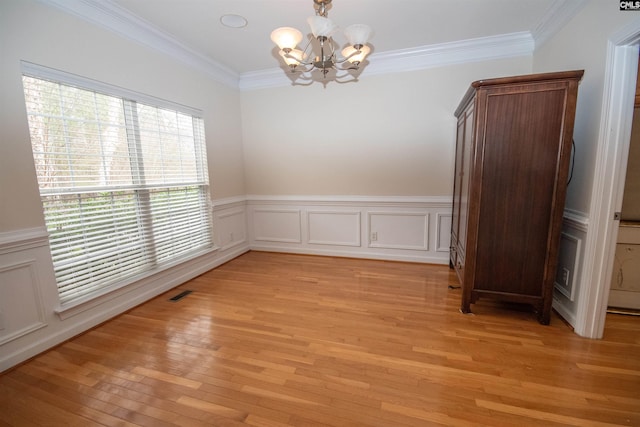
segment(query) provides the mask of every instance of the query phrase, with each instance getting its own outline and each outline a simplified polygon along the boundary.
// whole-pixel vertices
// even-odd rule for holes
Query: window
[[[29,64],[23,64],[23,82],[33,153],[60,299],[63,306],[89,299],[131,282],[145,274],[162,269],[212,248],[213,244],[203,121],[193,110],[149,97]]]

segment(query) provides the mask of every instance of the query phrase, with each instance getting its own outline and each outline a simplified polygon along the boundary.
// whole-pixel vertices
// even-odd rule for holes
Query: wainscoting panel
[[[558,262],[554,286],[553,305],[554,310],[564,318],[570,325],[575,326],[576,317],[578,310],[578,303],[580,296],[580,287],[592,279],[582,277],[584,250],[583,244],[588,228],[588,217],[584,214],[575,211],[565,210],[560,243]]]
[[[430,217],[428,213],[396,212],[370,212],[369,216],[370,232],[369,247],[376,248],[399,249],[429,251],[429,221]]]
[[[579,238],[566,232],[562,232],[560,242],[560,250],[558,262],[558,266],[554,283],[555,289],[571,301],[575,301],[576,281],[575,276],[578,269],[579,254],[581,253],[581,248],[582,240]]]
[[[253,211],[253,221],[254,239],[258,241],[289,243],[301,243],[301,209],[257,209]]]
[[[450,233],[451,197],[384,197],[330,196],[247,196],[247,214],[250,248],[256,250],[390,260],[447,264]]]
[[[17,338],[21,337],[46,326],[43,303],[38,278],[35,258],[10,265],[0,265],[0,346]]]
[[[361,214],[357,211],[310,211],[307,213],[308,235],[308,243],[318,245],[357,246],[361,246]]]
[[[214,238],[221,251],[225,251],[243,244],[247,244],[246,222],[246,210],[244,206],[223,209],[219,211],[214,211],[213,217],[214,225]]]
[[[439,212],[436,216],[436,252],[445,252],[449,255],[451,243],[451,236],[452,214],[450,213],[444,214]]]

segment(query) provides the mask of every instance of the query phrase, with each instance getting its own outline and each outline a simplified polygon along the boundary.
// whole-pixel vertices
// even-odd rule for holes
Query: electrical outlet
[[[232,231],[229,235],[229,241],[232,242],[234,241],[234,234]]]
[[[1,309],[0,312],[0,330],[4,330],[6,328],[4,315]]]
[[[372,232],[371,235],[371,240],[373,241],[377,241],[378,237],[377,232]]]
[[[569,271],[565,268],[563,268],[562,271],[562,285],[566,287],[568,284]]]

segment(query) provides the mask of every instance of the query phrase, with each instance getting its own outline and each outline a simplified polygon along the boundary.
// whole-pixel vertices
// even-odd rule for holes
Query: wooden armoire
[[[532,305],[541,324],[549,323],[565,199],[572,149],[572,140],[578,85],[583,74],[581,70],[481,80],[472,83],[455,113],[458,120],[456,146],[450,261],[461,283],[462,293],[461,312],[470,313],[470,305],[485,297]]]

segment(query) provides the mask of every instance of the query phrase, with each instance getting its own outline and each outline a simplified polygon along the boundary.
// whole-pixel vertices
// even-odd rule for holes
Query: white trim
[[[640,19],[636,19],[611,36],[609,40],[607,53],[601,118],[590,206],[589,232],[586,237],[583,269],[580,282],[581,286],[574,328],[577,334],[591,338],[601,338],[603,334],[615,248],[618,222],[613,220],[613,212],[620,209],[622,201],[621,191],[624,181],[632,120],[634,96],[636,83],[638,52],[637,44],[640,39]]]
[[[458,64],[532,55],[535,45],[534,40],[529,32],[514,33],[431,45],[379,53],[370,55],[369,63],[363,71],[360,77],[419,70]],[[245,91],[291,85],[292,81],[281,67],[245,73],[240,74],[239,89]]]
[[[309,210],[305,212],[306,216],[306,231],[307,239],[306,243],[313,245],[345,246],[360,247],[362,239],[361,232],[361,220],[362,216],[360,211],[344,210]],[[312,238],[314,223],[312,217],[315,215],[327,215],[349,217],[355,217],[356,226],[354,227],[355,233],[355,239],[352,241],[337,241],[317,239]]]
[[[371,232],[374,230],[370,230],[369,234],[368,245],[369,248],[391,249],[402,249],[414,251],[429,251],[429,241],[430,237],[429,232],[429,227],[431,218],[429,212],[387,211],[370,211],[366,213],[369,226],[370,228],[373,221],[373,217],[382,217],[386,216],[391,217],[415,217],[423,219],[422,227],[423,239],[421,246],[409,245],[400,245],[380,243],[371,239]]]
[[[563,224],[574,229],[587,233],[589,225],[589,218],[584,213],[577,211],[569,209],[565,209],[563,216]]]
[[[435,234],[436,238],[435,251],[438,252],[442,252],[449,253],[451,249],[450,244],[446,245],[442,245],[441,239],[442,235],[441,234],[443,229],[442,222],[442,218],[448,218],[449,220],[448,228],[444,229],[446,233],[450,233],[452,217],[453,217],[452,213],[445,213],[447,214],[440,213],[436,213],[436,221],[435,219],[436,229]]]
[[[563,239],[575,243],[574,262],[571,267],[570,274],[569,290],[562,284],[554,280],[554,289],[561,293],[571,301],[575,301],[576,291],[578,285],[575,273],[579,271],[582,240],[576,236],[562,231],[561,236],[561,243]],[[558,265],[558,269],[562,266]]]
[[[254,241],[274,242],[281,243],[294,243],[298,244],[302,243],[302,213],[301,209],[275,209],[259,208],[253,210],[252,214],[254,223],[252,229],[254,233],[253,238]],[[262,236],[258,236],[255,231],[255,213],[272,214],[294,214],[297,220],[296,224],[297,228],[295,237],[282,237]]]
[[[243,209],[239,209],[235,210],[219,214],[217,218],[222,219],[238,215],[243,215],[245,214],[245,210]]]
[[[46,227],[36,227],[34,228],[24,229],[6,232],[0,232],[0,255],[6,254],[6,253],[19,251],[35,247],[39,247],[48,245],[48,238],[49,236]]]
[[[179,41],[171,35],[162,31],[145,20],[131,13],[111,0],[38,0],[42,3],[84,20],[94,25],[111,31],[128,39],[166,54],[176,60],[204,72],[217,81],[233,88],[238,88],[238,74],[226,66],[208,57]]]
[[[223,64],[190,47],[119,5],[112,0],[38,0],[42,3],[165,54],[180,62],[205,73],[215,80],[232,88],[238,88],[243,91],[291,85],[291,80],[283,68],[275,68],[248,72],[240,74]],[[585,4],[586,0],[556,0],[551,6],[533,32],[528,31],[431,45],[372,54],[369,63],[360,77],[416,70],[472,62],[532,55],[535,47],[540,46],[573,17]]]
[[[448,264],[448,245],[445,241],[446,236],[432,220],[439,214],[450,215],[452,204],[452,196],[436,196],[432,197],[418,196],[400,197],[378,196],[257,196],[247,196],[247,218],[249,234],[249,247],[253,250],[322,255],[327,256],[343,256],[355,258],[444,264]],[[381,240],[372,244],[369,237],[372,232],[371,215],[380,213],[393,216],[409,215],[425,217],[424,244],[416,245],[410,238],[398,241],[393,239]],[[360,224],[351,223],[352,229],[340,228],[345,235],[360,234],[360,245],[348,244],[333,237],[334,232],[328,232],[324,235],[318,234],[311,239],[309,227],[309,212],[336,213],[359,212],[363,220]],[[297,220],[277,218],[279,212],[285,214],[301,212],[302,235],[299,241],[292,231],[293,223],[297,224]],[[262,223],[260,218],[256,226],[256,215],[264,211],[274,213],[274,217],[269,218],[269,222]],[[399,221],[396,226],[390,227],[402,235],[407,236],[406,222]],[[445,244],[446,250],[438,250],[433,233],[442,234],[440,245]],[[262,228],[263,224],[267,225],[269,236],[261,236],[257,230]],[[346,224],[339,222],[326,227],[341,227]]]
[[[535,40],[535,49],[539,48],[543,45],[556,33],[570,21],[588,2],[585,0],[556,0],[548,9],[532,32],[533,39]]]
[[[363,74],[372,75],[418,70],[472,62],[508,58],[531,55],[534,49],[534,40],[529,32],[512,33],[437,44],[376,54],[372,54],[370,62]]]
[[[21,262],[13,263],[9,265],[0,265],[0,274],[9,271],[21,269],[26,270],[30,278],[26,283],[20,283],[19,287],[30,287],[31,289],[37,320],[31,324],[23,327],[23,328],[3,337],[0,337],[0,346],[34,332],[47,326],[43,299],[41,291],[42,286],[38,277],[37,270],[38,267],[36,259],[28,259]],[[24,312],[26,307],[22,306],[20,310]]]
[[[217,199],[212,199],[212,209],[214,210],[225,209],[235,205],[242,205],[246,204],[247,198],[246,196],[234,196],[225,198]]]
[[[566,321],[571,325],[575,325],[576,319],[575,314],[564,305],[562,304],[554,296],[552,306],[555,311]]]
[[[220,209],[221,213],[217,213],[214,219],[214,237],[216,236],[221,241],[220,250],[223,252],[240,245],[247,245],[246,220],[246,213],[245,204],[240,205],[236,203],[232,203]],[[231,230],[216,224],[218,224],[224,220],[232,217],[238,217],[242,225],[241,229],[232,228]],[[218,229],[220,229],[220,234],[228,236],[228,240],[224,240],[223,236],[218,236]],[[242,235],[242,239],[237,239],[235,238]],[[239,233],[236,235],[233,233]]]
[[[325,204],[336,205],[353,205],[358,206],[365,205],[369,206],[388,205],[392,205],[403,206],[407,204],[418,205],[424,204],[433,207],[444,207],[451,206],[452,202],[452,196],[353,196],[331,195],[326,196],[314,195],[246,195],[247,204],[266,204],[275,203],[280,205],[284,202],[289,202],[297,204],[304,204],[321,205]]]

